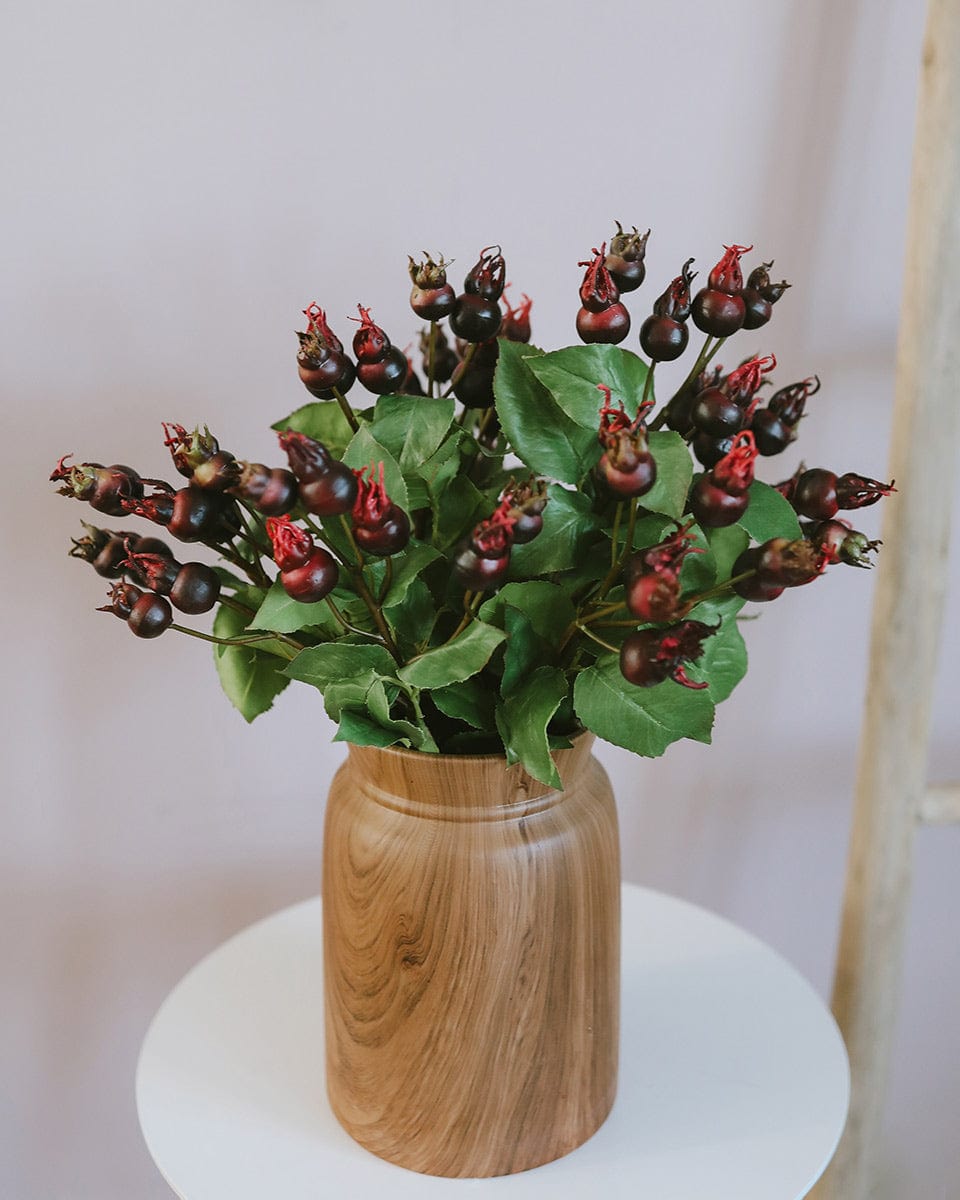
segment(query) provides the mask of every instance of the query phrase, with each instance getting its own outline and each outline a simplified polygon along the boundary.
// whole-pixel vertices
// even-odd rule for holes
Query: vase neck
[[[595,737],[587,732],[576,737],[571,748],[552,752],[564,786],[560,792],[532,777],[520,764],[508,766],[503,755],[466,756],[435,754],[391,748],[349,745],[350,766],[361,789],[380,803],[413,815],[432,819],[479,820],[514,819],[553,805],[574,788],[588,763]]]

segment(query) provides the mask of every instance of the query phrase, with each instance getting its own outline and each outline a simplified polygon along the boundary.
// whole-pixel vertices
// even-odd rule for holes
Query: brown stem
[[[689,386],[709,363],[723,344],[726,338],[718,338],[710,349],[711,337],[708,333],[696,360],[686,378],[671,398],[648,426],[650,430],[658,430],[663,426],[672,408],[686,392]]]
[[[346,398],[337,387],[333,387],[332,390],[344,416],[354,433],[359,430],[359,422],[351,406]]]
[[[442,393],[443,398],[448,398],[453,392],[455,385],[462,378],[469,366],[475,353],[478,343],[470,343],[458,368],[454,371],[451,381],[446,391]]]
[[[475,617],[477,608],[482,600],[483,592],[464,591],[464,613],[460,622],[454,631],[444,644],[449,644],[457,639]]]
[[[294,656],[304,648],[303,644],[286,635],[267,631],[263,633],[239,638],[222,638],[185,627],[176,623],[172,623],[169,628],[186,635],[211,643],[228,646],[243,647],[266,641],[277,641],[291,647],[295,652]]]
[[[218,599],[218,603],[225,607],[234,611],[250,619],[256,615],[256,610],[238,601],[234,598],[221,594]]]
[[[677,615],[681,618],[685,617],[697,604],[729,591],[738,583],[757,575],[757,569],[751,569],[730,578],[702,593],[696,594],[686,602]]]
[[[434,393],[435,356],[438,328],[438,324],[436,320],[431,320],[428,348],[427,377],[427,396],[432,397]]]

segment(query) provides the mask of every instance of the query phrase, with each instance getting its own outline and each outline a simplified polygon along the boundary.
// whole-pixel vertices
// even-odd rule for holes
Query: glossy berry
[[[606,254],[606,242],[599,249],[593,248],[592,253],[594,257],[590,260],[581,261],[578,265],[587,268],[579,293],[582,308],[591,313],[597,314],[603,312],[619,302],[620,292],[605,264]]]
[[[353,349],[358,365],[378,363],[384,358],[391,347],[391,341],[384,331],[371,319],[370,310],[358,304],[359,318],[350,318],[359,322],[360,326],[353,338]]]
[[[694,324],[702,331],[715,337],[726,337],[737,331],[745,323],[746,307],[742,297],[743,279],[739,263],[742,255],[752,248],[734,245],[725,248],[726,253],[710,272],[707,285],[694,298],[691,313]]]
[[[294,600],[304,603],[315,603],[325,598],[336,585],[339,577],[339,569],[333,557],[323,547],[316,547],[303,565],[279,572],[280,581],[286,593]]]
[[[468,408],[487,409],[495,403],[493,387],[495,367],[476,363],[476,356],[467,366],[454,374],[453,383],[454,394],[458,400]]]
[[[652,315],[645,320],[640,331],[640,344],[645,353],[654,361],[672,361],[681,355],[686,347],[689,335],[685,324],[690,314],[690,284],[697,274],[689,270],[694,261],[691,257],[682,266],[681,273],[654,302]]]
[[[761,327],[768,322],[772,313],[772,307],[790,285],[785,280],[778,283],[771,283],[769,272],[773,265],[773,261],[759,265],[751,272],[742,291],[746,311],[745,313],[744,328],[751,330]]]
[[[65,462],[72,455],[65,455],[59,461],[50,476],[50,480],[62,482],[63,486],[58,489],[60,494],[88,502],[94,509],[107,515],[117,516],[129,511],[125,506],[125,501],[139,499],[143,494],[143,485],[138,473],[131,468],[121,464],[105,467],[97,463],[83,463],[68,467]]]
[[[631,233],[625,233],[620,223],[616,221],[617,233],[611,238],[609,251],[604,264],[620,292],[630,292],[640,287],[645,277],[645,252],[650,230],[641,235],[635,225]]]
[[[546,482],[532,478],[528,481],[518,485],[512,481],[501,497],[501,504],[508,503],[507,513],[513,523],[512,530],[514,545],[527,544],[541,533],[544,523],[542,514],[548,502]]]
[[[797,479],[792,500],[793,507],[798,514],[814,519],[825,520],[831,519],[840,508],[837,495],[837,476],[833,472],[823,469],[812,469],[806,471]]]
[[[261,463],[240,462],[241,476],[233,492],[253,505],[263,516],[279,516],[291,511],[298,500],[298,480],[291,471],[284,468],[270,468]]]
[[[456,303],[456,295],[446,276],[446,263],[441,254],[439,262],[435,262],[430,255],[425,253],[425,260],[421,263],[417,263],[409,256],[409,272],[413,286],[410,299],[411,306],[418,317],[424,320],[435,321],[450,315]]]
[[[220,595],[220,581],[214,570],[206,564],[196,562],[185,564],[178,572],[169,593],[171,602],[178,610],[190,614],[205,613],[214,607]]]
[[[641,325],[639,337],[641,347],[646,355],[655,362],[673,361],[682,355],[688,345],[689,333],[685,324],[668,317],[661,317],[650,315]]]
[[[717,438],[708,434],[698,433],[692,438],[691,447],[697,460],[706,468],[713,468],[733,447],[733,436]]]
[[[868,556],[870,552],[874,552],[882,543],[878,540],[871,540],[864,534],[853,529],[849,522],[835,519],[814,523],[805,527],[804,533],[816,546],[820,547],[831,560],[862,568],[868,568],[872,566]]]
[[[510,341],[521,343],[529,343],[532,331],[530,317],[533,302],[529,296],[522,294],[520,303],[515,309],[504,294],[503,301],[505,313],[499,335]]]
[[[735,399],[718,388],[712,388],[695,397],[691,412],[692,421],[699,431],[714,438],[728,437],[739,431],[744,422],[744,411]]]
[[[582,342],[589,344],[618,344],[628,336],[631,323],[629,313],[622,303],[617,302],[600,311],[592,311],[583,306],[579,309],[576,320],[576,331]]]
[[[369,391],[377,395],[382,395],[402,392],[404,383],[409,373],[409,365],[405,355],[398,347],[390,346],[381,359],[372,363],[362,361],[358,363],[356,370],[357,378],[361,385]]]
[[[292,522],[288,516],[268,518],[265,524],[266,532],[271,541],[274,560],[281,571],[302,567],[309,560],[314,548],[314,542],[310,533]]]
[[[615,495],[630,498],[642,496],[652,488],[657,476],[656,462],[650,452],[644,420],[653,402],[642,403],[633,421],[627,417],[621,400],[616,408],[611,403],[611,389],[603,384],[597,384],[598,389],[604,398],[600,408],[600,425],[597,438],[605,449],[595,469],[596,474]]]
[[[382,461],[355,472],[358,484],[358,493],[352,512],[354,537],[362,550],[376,555],[388,555],[397,553],[407,546],[410,536],[410,522],[406,513],[389,498],[384,485],[384,465]],[[368,471],[370,478],[364,478]]]
[[[502,322],[502,312],[496,300],[485,298],[479,294],[465,293],[458,297],[456,306],[450,317],[450,327],[456,336],[470,343],[484,342],[497,336]]]
[[[351,388],[355,380],[354,364],[345,353],[343,345],[330,328],[323,310],[316,303],[312,303],[303,311],[308,320],[308,329],[298,333],[299,347],[297,358],[298,370],[301,380],[310,393],[321,400],[334,398],[334,387],[343,395]]]
[[[757,602],[769,602],[779,597],[785,589],[785,585],[769,581],[760,574],[760,547],[751,547],[740,554],[731,568],[731,579],[752,571],[752,574],[732,585],[737,595],[747,600]]]
[[[700,622],[687,620],[664,629],[647,629],[629,635],[622,645],[620,655],[620,670],[626,680],[636,686],[649,687],[668,679],[692,689],[702,689],[708,686],[707,681],[696,683],[686,675],[685,664],[699,659],[703,652],[703,641],[718,630],[719,625],[712,627]]]
[[[759,453],[764,456],[772,456],[780,453],[796,439],[796,430],[787,425],[782,418],[768,408],[756,410],[751,420],[750,428],[754,435]]]
[[[664,622],[673,619],[676,615],[680,599],[680,585],[679,578],[673,575],[653,571],[638,575],[628,582],[625,599],[627,608],[640,622]]]
[[[299,498],[307,512],[323,517],[341,515],[352,509],[357,497],[357,482],[353,471],[331,455],[323,444],[299,432],[288,429],[279,435],[280,444],[287,455],[291,470],[299,482]]]
[[[122,619],[128,618],[135,604],[144,594],[140,587],[125,581],[121,581],[115,584],[108,593],[109,604],[99,607],[97,611],[108,612]]]
[[[464,294],[474,295],[488,301],[497,301],[502,294],[505,286],[505,276],[506,266],[499,246],[489,246],[481,250],[479,259],[464,280]]]
[[[454,576],[460,586],[469,591],[484,591],[493,589],[501,583],[509,570],[510,556],[506,554],[498,558],[487,557],[478,554],[466,540],[458,547],[453,560],[453,568]]]
[[[722,528],[736,523],[745,513],[749,503],[748,493],[732,494],[714,483],[708,473],[698,479],[693,488],[690,496],[689,509],[700,525],[706,528]]]
[[[155,638],[164,632],[171,624],[173,615],[170,605],[164,597],[147,592],[140,596],[134,604],[127,619],[128,626],[137,637],[148,639]]]

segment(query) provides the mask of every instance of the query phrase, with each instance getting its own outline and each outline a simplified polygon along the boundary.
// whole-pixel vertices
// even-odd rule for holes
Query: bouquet
[[[510,300],[501,247],[485,247],[456,293],[444,257],[410,260],[412,310],[423,322],[416,365],[360,305],[350,355],[317,303],[307,306],[297,352],[298,373],[312,400],[274,424],[286,466],[247,462],[224,448],[207,427],[164,423],[165,443],[183,485],[142,476],[129,466],[60,460],[51,476],[63,492],[110,518],[139,516],[179,542],[207,546],[220,561],[196,561],[141,529],[88,525],[69,551],[113,582],[104,607],[143,639],[171,630],[210,641],[223,690],[248,721],[263,713],[293,679],[319,689],[340,741],[445,754],[501,754],[550,786],[561,783],[551,754],[584,729],[645,756],[657,756],[680,737],[709,743],[715,711],[747,670],[739,610],[817,580],[832,563],[865,567],[878,544],[838,515],[890,494],[894,486],[855,473],[803,467],[774,486],[754,477],[757,463],[792,444],[819,378],[774,386],[775,355],[753,355],[726,369],[714,360],[732,334],[765,328],[789,284],[771,280],[772,262],[759,262],[744,279],[740,258],[753,248],[729,245],[697,291],[691,258],[643,314],[637,353],[623,347],[633,321],[622,298],[641,287],[648,234],[617,230],[585,263],[575,324],[580,344],[546,352],[531,343],[531,299]],[[704,337],[681,383],[658,405],[658,367],[686,353],[692,324]],[[179,617],[212,612],[212,632],[193,629]]]

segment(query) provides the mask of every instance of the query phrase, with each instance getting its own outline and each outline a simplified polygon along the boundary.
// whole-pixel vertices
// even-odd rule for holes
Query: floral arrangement
[[[133,530],[87,526],[70,551],[113,582],[105,607],[144,639],[171,629],[210,641],[223,689],[248,721],[265,711],[292,679],[320,689],[340,741],[437,753],[502,753],[545,783],[560,783],[550,752],[583,728],[642,755],[657,756],[680,737],[709,742],[716,704],[728,696],[747,668],[738,610],[817,579],[832,562],[864,567],[877,544],[837,515],[873,503],[894,487],[857,474],[803,468],[774,487],[754,478],[758,457],[775,456],[791,443],[819,382],[815,376],[769,391],[774,355],[753,356],[726,371],[713,360],[731,334],[764,328],[789,285],[771,281],[772,262],[756,265],[744,282],[740,259],[752,247],[728,246],[698,292],[689,258],[639,326],[640,356],[622,347],[632,322],[622,298],[644,282],[647,234],[618,226],[615,235],[586,261],[575,328],[582,344],[547,352],[531,344],[531,299],[510,303],[501,248],[485,247],[456,294],[443,259],[410,260],[411,307],[422,321],[419,371],[361,305],[350,357],[317,303],[306,308],[296,364],[312,400],[275,424],[286,467],[238,460],[206,428],[164,424],[165,444],[184,483],[178,488],[122,465],[59,462],[50,478],[102,515],[143,517],[179,541],[210,547],[222,563],[180,562],[166,541]],[[691,322],[706,338],[676,390],[656,409],[655,370],[687,350]],[[215,610],[211,634],[190,628],[172,617]]]

